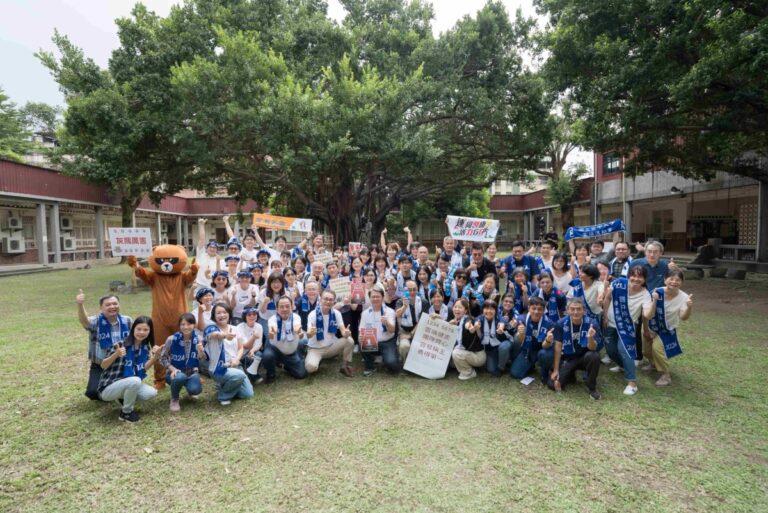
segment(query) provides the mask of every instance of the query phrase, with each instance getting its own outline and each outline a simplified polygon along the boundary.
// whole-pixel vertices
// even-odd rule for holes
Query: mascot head
[[[157,273],[166,274],[176,274],[181,272],[185,268],[187,261],[187,257],[185,249],[179,245],[163,245],[155,246],[149,260],[150,267]]]

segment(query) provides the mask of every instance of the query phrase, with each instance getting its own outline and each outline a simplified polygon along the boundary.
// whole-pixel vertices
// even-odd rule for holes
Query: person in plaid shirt
[[[142,382],[147,375],[146,370],[152,367],[159,359],[161,346],[155,346],[152,319],[146,316],[140,316],[132,324],[129,335],[121,342],[115,344],[107,350],[107,354],[100,364],[103,370],[98,386],[98,391],[101,399],[105,401],[120,401],[122,405],[119,420],[134,423],[139,421],[139,417],[134,408],[136,401],[146,401],[153,398],[158,394],[156,389]]]

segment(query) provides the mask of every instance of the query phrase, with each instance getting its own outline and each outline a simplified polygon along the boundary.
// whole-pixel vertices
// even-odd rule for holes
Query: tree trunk
[[[573,226],[573,218],[574,210],[571,205],[560,205],[561,215],[561,220],[563,233],[564,235],[569,227]]]
[[[133,223],[133,214],[135,210],[133,206],[134,202],[130,197],[122,196],[120,201],[121,213],[121,221],[122,227],[132,227]]]

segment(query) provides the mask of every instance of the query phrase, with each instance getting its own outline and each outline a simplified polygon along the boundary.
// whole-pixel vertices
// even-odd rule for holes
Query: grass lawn
[[[652,376],[640,373],[640,393],[631,399],[622,395],[622,377],[601,369],[599,387],[605,399],[593,403],[580,384],[557,396],[537,383],[527,388],[510,378],[494,379],[485,374],[470,382],[460,382],[452,370],[445,380],[433,382],[410,375],[343,378],[335,361],[323,363],[318,375],[297,383],[281,372],[275,385],[257,387],[254,399],[223,408],[216,403],[210,380],[205,383],[202,399],[195,404],[183,399],[181,414],[169,414],[167,388],[157,400],[141,407],[142,421],[135,426],[118,422],[116,406],[88,401],[83,395],[87,374],[87,336],[77,322],[74,296],[80,286],[86,291],[88,313],[97,312],[97,300],[112,279],[129,279],[127,265],[0,279],[0,374],[4,383],[0,387],[0,511],[400,511],[482,512],[515,511],[558,512],[768,511],[768,406],[765,383],[768,372],[768,280],[755,276],[744,282],[713,280],[688,282],[684,289],[695,294],[694,318],[683,325],[681,342],[686,353],[673,361],[673,387],[655,389]],[[122,297],[122,312],[134,316],[151,311],[148,291]]]

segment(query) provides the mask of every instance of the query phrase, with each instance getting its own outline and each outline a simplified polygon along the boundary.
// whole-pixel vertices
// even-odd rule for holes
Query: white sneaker
[[[471,373],[464,375],[460,373],[458,377],[461,380],[469,380],[475,378],[476,378],[477,374],[475,370],[473,368],[471,372]]]
[[[642,364],[643,360],[634,360],[636,368],[637,368]]]
[[[614,367],[610,367],[609,370],[610,372],[617,373],[622,371],[622,368],[619,366],[612,366]]]
[[[636,386],[628,385],[624,388],[623,394],[626,395],[631,396],[636,394],[638,392],[638,388]]]
[[[223,406],[227,406],[231,404],[231,400],[224,400],[219,403]]]
[[[606,355],[602,357],[601,362],[605,365],[610,365],[612,361],[610,357],[607,355]]]

